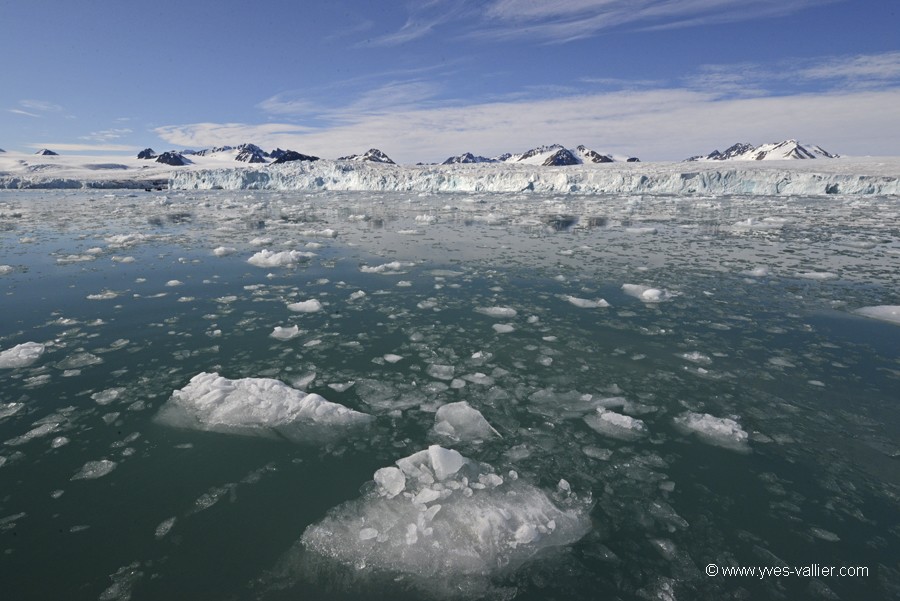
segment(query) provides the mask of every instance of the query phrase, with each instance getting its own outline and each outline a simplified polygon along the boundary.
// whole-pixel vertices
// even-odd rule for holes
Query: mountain
[[[747,143],[736,143],[723,152],[716,150],[705,156],[698,155],[685,160],[689,161],[718,161],[749,160],[782,160],[828,158],[837,158],[841,156],[829,152],[816,145],[803,145],[793,139],[777,143],[771,143],[757,146]]]
[[[363,161],[387,164],[396,164],[387,155],[378,149],[372,148],[362,155],[351,155],[337,158],[337,160],[348,161]]]
[[[35,155],[46,156],[58,156],[58,153],[54,151],[44,148],[45,149],[41,149],[34,153]]]
[[[273,151],[269,156],[277,156],[273,162],[273,164],[279,164],[296,161],[315,161],[319,160],[319,157],[302,154],[297,151],[276,149],[276,151]]]
[[[259,147],[253,144],[246,143],[237,147],[238,152],[235,158],[236,161],[251,163],[267,163],[267,154]]]
[[[520,163],[532,165],[551,166],[562,166],[584,164],[610,163],[618,160],[608,154],[604,155],[580,145],[573,150],[567,149],[558,143],[534,148],[521,154],[503,155],[495,160],[510,163]],[[636,157],[627,158],[627,162],[639,162]]]
[[[146,148],[139,152],[137,156],[138,159],[142,159],[144,160],[157,158],[157,154],[155,152],[152,148]]]
[[[441,165],[461,164],[490,163],[498,162],[498,159],[493,159],[480,156],[476,156],[469,152],[446,159]]]
[[[156,158],[156,162],[172,166],[183,166],[191,163],[192,162],[182,155],[184,154],[174,151],[169,151],[161,154]]]

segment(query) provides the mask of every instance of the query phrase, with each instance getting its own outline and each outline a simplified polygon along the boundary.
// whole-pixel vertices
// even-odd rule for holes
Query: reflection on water
[[[0,194],[0,286],[3,292],[0,352],[32,341],[45,350],[25,365],[0,369],[0,586],[14,598],[158,599],[437,598],[595,599],[894,598],[900,583],[896,510],[900,424],[896,402],[900,326],[854,315],[856,307],[899,304],[900,206],[895,199],[584,197],[374,194],[4,192]],[[375,417],[369,429],[293,442],[168,426],[155,419],[172,394],[204,371],[229,379],[270,378]],[[477,476],[411,484],[420,505],[396,505],[405,522],[390,527],[391,503],[381,500],[373,474],[435,444],[451,447],[480,464]],[[498,499],[505,487],[588,515],[589,529],[576,541],[553,534],[548,518],[520,517]],[[868,566],[869,577],[710,578],[703,572],[710,562],[722,566]],[[439,425],[438,408],[464,400],[499,435],[473,440],[447,434],[467,431],[465,423]],[[324,557],[300,541],[308,527],[331,523],[348,535],[334,556]],[[475,555],[440,526],[460,519],[461,508],[483,540],[502,544]],[[315,253],[307,262],[256,267],[246,260],[261,250]],[[378,551],[407,545],[441,549],[392,563]],[[457,560],[429,564],[430,582],[414,579],[417,562],[446,555]],[[253,420],[280,415],[277,401]],[[540,548],[539,561],[518,565]]]

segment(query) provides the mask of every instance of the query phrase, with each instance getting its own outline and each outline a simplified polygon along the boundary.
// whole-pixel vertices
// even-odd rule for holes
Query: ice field
[[[900,199],[896,196],[711,196],[389,192],[0,190],[0,592],[8,599],[260,599],[440,599],[594,600],[895,599],[900,595]],[[868,576],[709,577],[708,566],[866,566]]]

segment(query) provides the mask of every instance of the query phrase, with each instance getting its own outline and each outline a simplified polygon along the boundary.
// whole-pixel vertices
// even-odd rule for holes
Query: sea
[[[0,192],[0,595],[11,600],[198,600],[489,599],[520,600],[886,600],[900,598],[900,203],[897,197],[710,197],[330,192],[33,190]],[[359,427],[304,414],[286,423],[284,399],[312,399],[371,416]],[[204,373],[219,383],[198,393],[193,383]]]

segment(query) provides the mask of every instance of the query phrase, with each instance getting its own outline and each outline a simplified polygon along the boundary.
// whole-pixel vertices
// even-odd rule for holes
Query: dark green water
[[[900,595],[900,407],[900,326],[853,314],[861,306],[900,304],[900,204],[896,200],[572,198],[243,193],[102,195],[85,192],[0,193],[0,276],[0,351],[29,341],[45,345],[45,352],[27,367],[0,369],[0,589],[8,599],[391,599],[400,598],[639,599],[892,599]],[[459,452],[549,492],[564,478],[588,505],[590,530],[581,540],[545,551],[513,572],[485,565],[484,589],[456,589],[453,572],[425,590],[401,573],[381,573],[320,558],[297,542],[306,528],[343,503],[358,498],[375,471],[439,441],[431,431],[438,406],[463,399],[480,411],[502,437],[479,444],[458,443]],[[168,427],[153,420],[174,391],[205,370],[231,378],[275,378],[377,418],[373,428],[323,443],[302,444]],[[622,413],[644,421],[646,433],[630,440],[595,432],[582,418],[594,411],[584,397],[625,397]],[[706,565],[865,567],[868,576],[706,576]],[[685,431],[675,421],[687,411],[735,420],[749,437],[738,451]],[[263,249],[313,251],[317,256],[293,267],[257,268],[246,259]],[[663,302],[644,302],[622,290],[625,283],[666,290]],[[114,469],[100,478],[72,479],[88,461],[114,461]],[[292,313],[285,305],[316,297],[324,307],[315,313]],[[297,325],[302,333],[289,341],[271,338],[273,327]],[[486,306],[516,309],[513,317],[495,318],[475,311]],[[434,378],[430,365],[453,365],[455,381]],[[394,273],[370,273],[360,268],[407,261]],[[566,298],[608,301],[606,308],[580,308]]]

